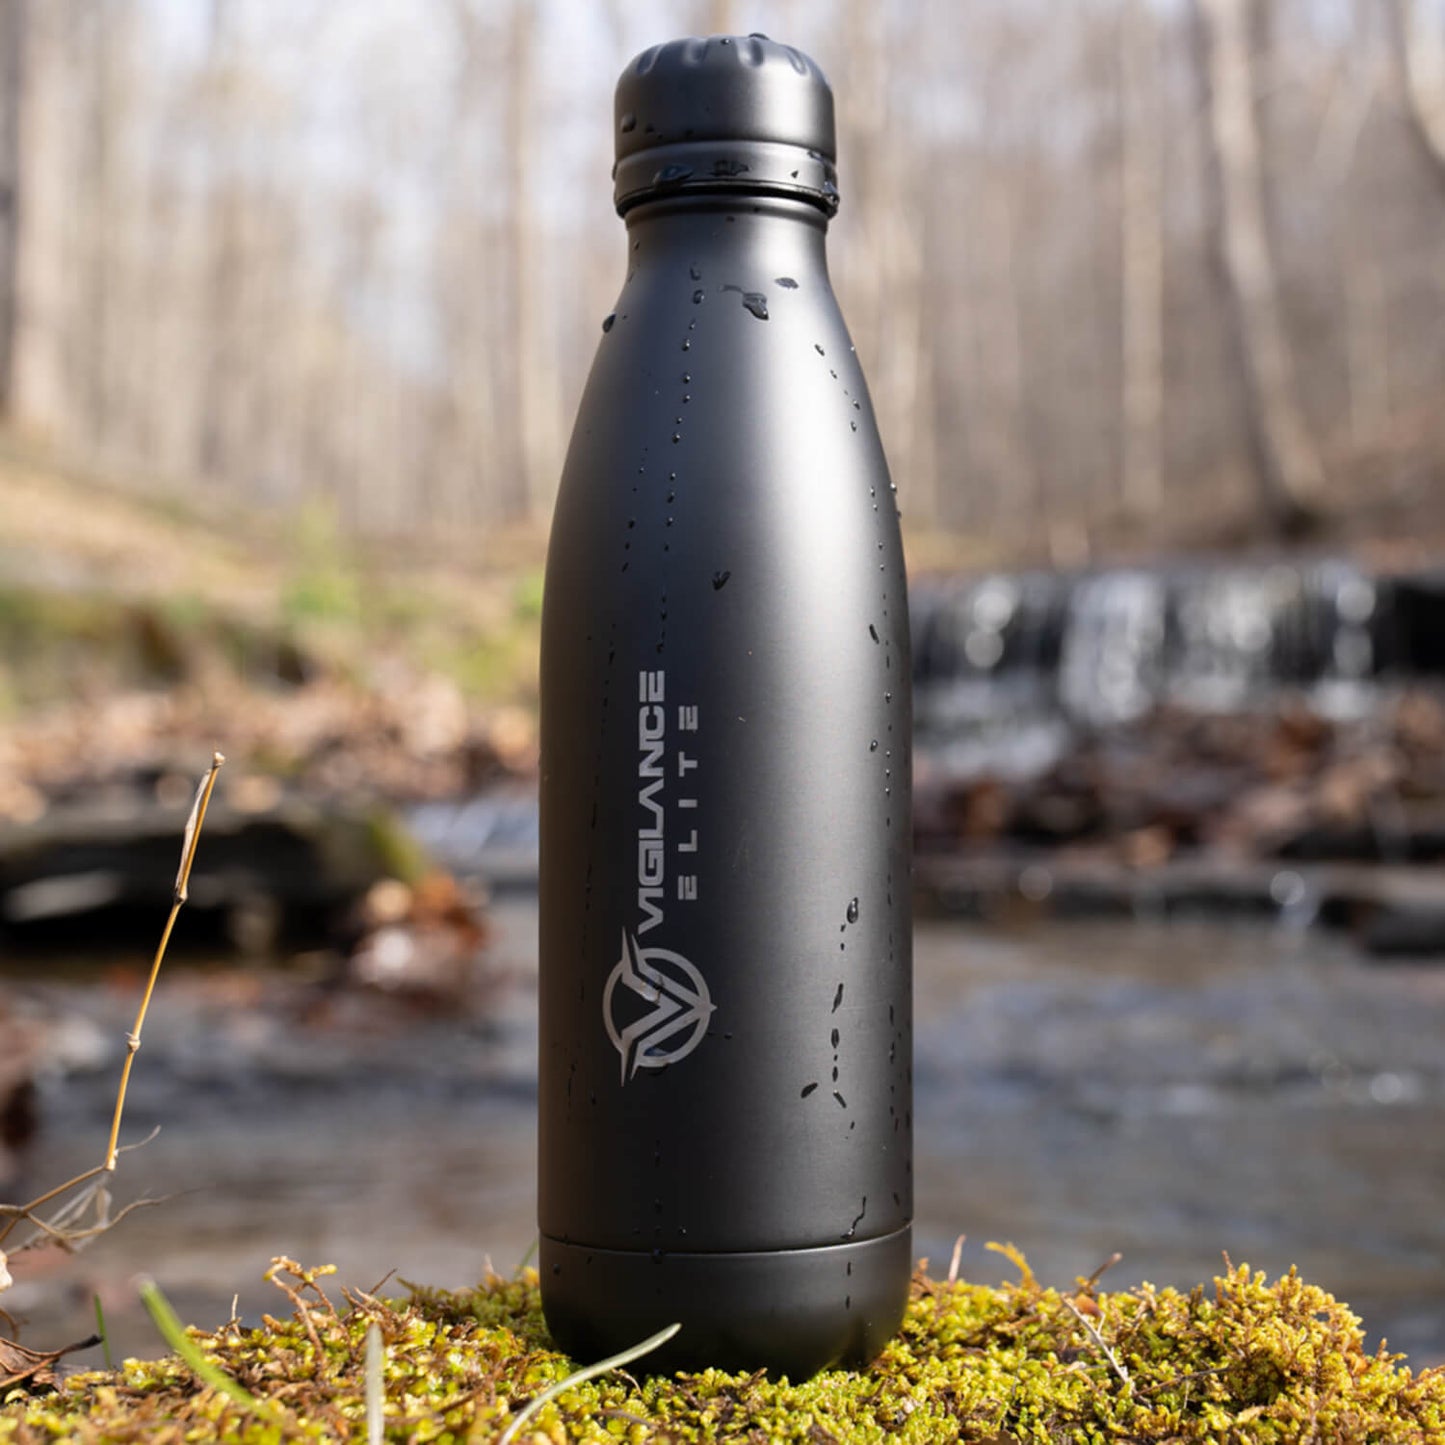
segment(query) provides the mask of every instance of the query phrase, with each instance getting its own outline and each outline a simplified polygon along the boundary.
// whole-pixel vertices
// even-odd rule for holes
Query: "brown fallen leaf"
[[[53,1390],[56,1384],[54,1365],[64,1356],[100,1344],[100,1336],[94,1335],[86,1339],[51,1351],[35,1351],[10,1340],[0,1338],[0,1395],[17,1386],[24,1386],[35,1393]]]

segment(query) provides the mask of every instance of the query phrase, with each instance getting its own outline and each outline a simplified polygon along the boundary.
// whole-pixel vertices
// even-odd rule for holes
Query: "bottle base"
[[[632,1346],[676,1321],[683,1327],[668,1343],[638,1362],[635,1371],[658,1373],[714,1367],[730,1371],[764,1369],[797,1382],[829,1367],[859,1368],[871,1361],[901,1325],[913,1266],[911,1226],[874,1239],[806,1249],[727,1253],[637,1252],[594,1248],[541,1236],[539,1258],[543,1311],[557,1345],[580,1363],[589,1363]]]

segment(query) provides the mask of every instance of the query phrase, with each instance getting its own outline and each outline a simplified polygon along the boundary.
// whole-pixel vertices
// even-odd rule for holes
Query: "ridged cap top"
[[[677,39],[644,51],[622,73],[615,92],[615,199],[619,212],[653,196],[681,191],[732,190],[788,194],[812,201],[830,214],[837,208],[833,93],[817,64],[800,51],[756,35]]]

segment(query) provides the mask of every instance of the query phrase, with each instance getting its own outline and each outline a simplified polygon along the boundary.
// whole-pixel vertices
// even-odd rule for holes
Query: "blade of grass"
[[[141,1281],[139,1287],[140,1296],[164,1340],[201,1381],[243,1408],[265,1416],[271,1413],[270,1407],[257,1399],[217,1366],[205,1358],[189,1336],[167,1300],[154,1281],[148,1278]]]
[[[570,1388],[611,1370],[633,1362],[664,1344],[680,1331],[682,1324],[675,1322],[638,1344],[605,1359],[577,1371],[549,1387],[531,1401],[508,1427],[500,1438],[499,1445],[509,1445],[523,1425],[549,1402]]]
[[[93,1297],[97,1328],[107,1370],[114,1370],[114,1363],[111,1352],[103,1311],[102,1303],[99,1294],[95,1293]]]

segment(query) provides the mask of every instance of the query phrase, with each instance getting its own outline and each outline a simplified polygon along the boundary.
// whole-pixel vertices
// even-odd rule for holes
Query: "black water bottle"
[[[540,1264],[545,1315],[555,1340],[577,1359],[598,1359],[678,1320],[683,1329],[647,1368],[768,1368],[800,1379],[829,1364],[864,1364],[899,1326],[911,1269],[910,657],[903,557],[892,488],[863,377],[828,280],[824,234],[838,203],[832,92],[816,64],[796,50],[755,36],[679,40],[646,51],[617,84],[615,200],[627,228],[627,278],[600,340],[561,481],[545,578],[541,694]]]

